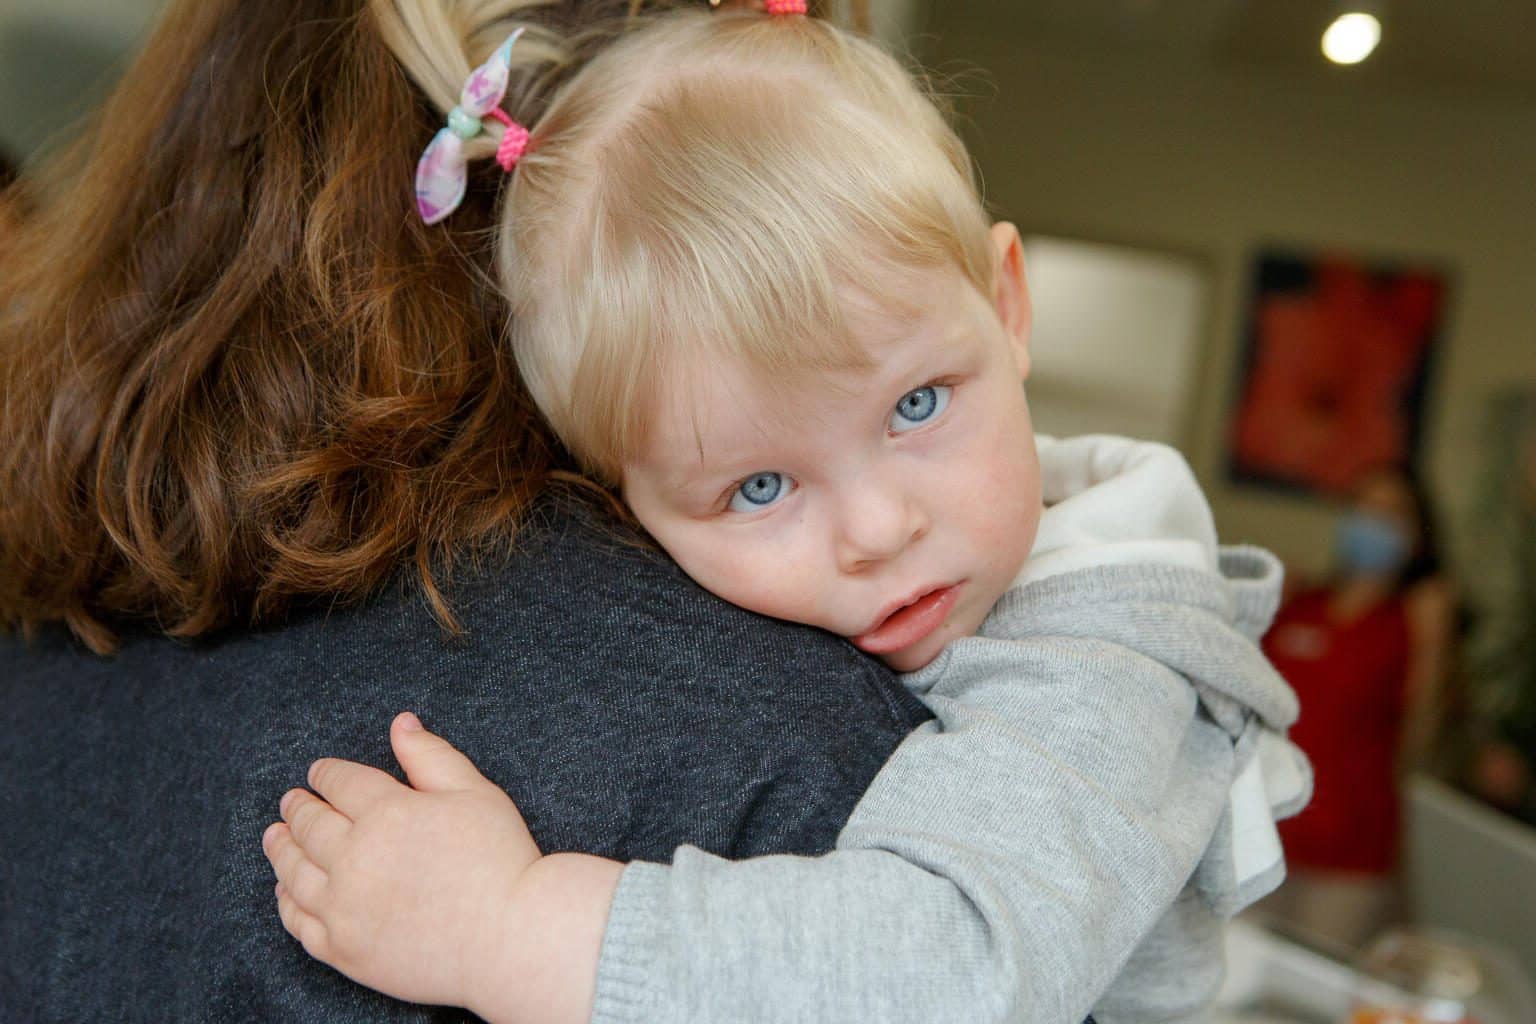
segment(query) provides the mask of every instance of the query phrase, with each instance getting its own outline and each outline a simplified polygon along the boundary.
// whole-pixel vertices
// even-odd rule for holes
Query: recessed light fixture
[[[1357,10],[1340,14],[1323,34],[1321,46],[1323,54],[1332,62],[1344,65],[1357,64],[1364,60],[1376,49],[1381,37],[1381,23],[1375,15]]]

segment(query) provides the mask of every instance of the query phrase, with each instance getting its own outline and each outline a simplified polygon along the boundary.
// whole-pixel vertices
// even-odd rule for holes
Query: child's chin
[[[879,656],[881,661],[894,671],[901,673],[909,673],[917,671],[925,667],[937,658],[942,649],[942,645],[922,643],[911,648]]]

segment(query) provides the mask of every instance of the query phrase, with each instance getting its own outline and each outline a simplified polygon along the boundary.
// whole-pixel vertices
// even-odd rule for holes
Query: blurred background
[[[1297,738],[1319,766],[1315,807],[1286,827],[1293,875],[1234,954],[1233,1019],[1333,1020],[1344,1010],[1275,992],[1339,990],[1358,1013],[1362,977],[1430,990],[1481,971],[1483,993],[1536,960],[1536,315],[1536,5],[1525,0],[990,0],[871,0],[876,33],[932,70],[976,156],[994,214],[1021,227],[1036,306],[1035,374],[1027,387],[1039,429],[1046,433],[1116,432],[1163,440],[1183,450],[1208,490],[1224,540],[1267,545],[1288,563],[1291,592],[1266,648],[1304,698]],[[99,102],[157,14],[157,0],[0,0],[0,151],[25,165]],[[1404,921],[1439,932],[1391,931]]]

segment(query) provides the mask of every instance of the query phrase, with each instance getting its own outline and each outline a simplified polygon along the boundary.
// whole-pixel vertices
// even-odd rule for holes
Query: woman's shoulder
[[[196,645],[148,634],[127,635],[117,655],[103,659],[56,637],[29,646],[17,636],[0,636],[0,693],[8,712],[0,763],[25,829],[0,831],[0,894],[28,892],[18,930],[42,941],[0,943],[0,952],[46,990],[117,1004],[155,974],[170,938],[196,984],[163,995],[190,1007],[252,1004],[261,1017],[313,1020],[316,1005],[336,1020],[416,1018],[379,998],[359,997],[340,976],[307,958],[276,927],[258,836],[276,814],[276,800],[318,756],[337,756],[388,767],[387,723],[408,708],[470,755],[488,777],[513,794],[543,848],[664,861],[682,843],[730,856],[829,850],[854,804],[893,750],[925,713],[884,668],[825,633],[752,616],[705,593],[659,554],[597,519],[545,510],[502,557],[464,565],[444,589],[464,631],[447,636],[420,595],[404,584],[354,608],[310,608],[277,629],[232,632]],[[161,938],[125,952],[113,938],[126,929]],[[79,972],[60,974],[49,950],[74,948]],[[91,912],[110,903],[121,928],[101,930]],[[71,884],[56,885],[63,864]]]
[[[583,690],[622,688],[629,693],[656,693],[658,687],[714,690],[750,680],[759,691],[752,701],[760,706],[807,701],[821,708],[830,703],[873,701],[884,709],[889,721],[905,730],[927,716],[887,669],[826,632],[764,617],[733,606],[699,586],[635,528],[589,504],[556,501],[536,509],[516,546],[501,559],[451,588],[455,611],[464,623],[466,641],[503,651],[516,650],[562,678],[572,671],[588,675]]]
[[[632,527],[591,504],[557,497],[537,503],[505,550],[459,560],[437,579],[459,628],[452,632],[440,624],[413,573],[401,573],[396,583],[362,603],[341,608],[320,601],[293,612],[284,622],[257,629],[234,629],[187,644],[144,629],[126,629],[118,652],[107,660],[91,654],[54,629],[32,641],[6,637],[5,653],[16,673],[46,687],[109,674],[121,686],[180,685],[190,693],[201,684],[262,687],[261,681],[323,676],[337,693],[396,695],[423,679],[538,678],[545,687],[565,686],[579,692],[651,692],[663,683],[675,689],[719,685],[719,681],[751,678],[777,701],[848,699],[875,703],[905,728],[923,717],[888,670],[827,633],[746,613],[702,589]]]
[[[808,640],[805,631],[742,611],[700,588],[636,527],[595,502],[558,494],[539,502],[527,515],[512,544],[492,558],[481,558],[467,571],[455,570],[445,591],[453,611],[465,628],[463,641],[473,643],[476,632],[533,631],[543,637],[570,635],[647,647],[678,631],[727,636],[752,633],[773,644],[793,635],[795,644],[819,649],[823,637],[829,648],[838,643],[821,633]]]

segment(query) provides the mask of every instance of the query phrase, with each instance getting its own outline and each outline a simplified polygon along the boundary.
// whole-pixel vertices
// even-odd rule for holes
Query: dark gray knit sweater
[[[577,513],[547,509],[505,566],[456,582],[451,595],[469,636],[447,641],[418,596],[405,588],[354,610],[304,614],[284,628],[189,647],[151,636],[130,637],[112,659],[96,658],[57,636],[27,646],[15,636],[0,637],[0,1021],[397,1021],[459,1018],[462,1013],[401,1005],[351,983],[306,955],[281,929],[258,837],[277,812],[277,800],[317,756],[334,754],[394,769],[385,734],[392,714],[411,708],[514,796],[544,851],[580,850],[623,859],[667,860],[682,843],[727,856],[829,850],[857,800],[897,742],[928,713],[882,668],[826,634],[755,617],[712,598],[661,557],[616,543]]]

